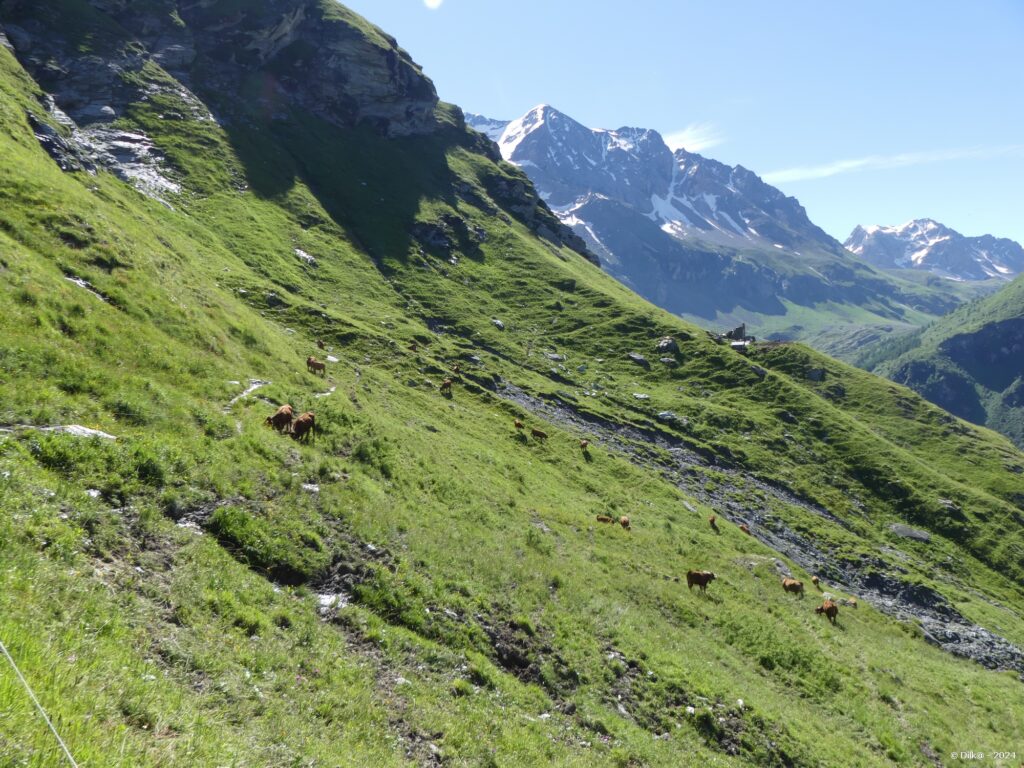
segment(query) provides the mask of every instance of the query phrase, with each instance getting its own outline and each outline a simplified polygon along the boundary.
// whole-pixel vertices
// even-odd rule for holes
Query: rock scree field
[[[1018,765],[1024,742],[1024,455],[1002,436],[955,418],[902,387],[795,344],[755,344],[746,355],[641,299],[601,271],[580,241],[558,223],[521,171],[505,163],[387,34],[328,0],[0,0],[0,636],[78,764],[95,768],[162,766],[944,766],[961,750],[984,751],[989,765]],[[0,664],[0,766],[50,767],[67,761],[12,669]],[[316,419],[304,438],[265,423],[285,404]],[[830,597],[839,607],[835,625],[814,610]],[[687,571],[715,573],[700,589],[687,588]]]

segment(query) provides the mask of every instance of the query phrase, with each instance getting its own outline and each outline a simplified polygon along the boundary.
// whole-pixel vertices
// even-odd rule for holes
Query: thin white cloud
[[[684,149],[690,152],[699,152],[722,144],[726,139],[714,124],[709,122],[701,122],[690,124],[681,130],[664,135],[665,142],[673,150]]]
[[[763,175],[763,181],[772,184],[820,179],[847,173],[898,168],[965,159],[987,159],[1010,155],[1024,155],[1024,145],[1008,145],[997,147],[978,147],[887,155],[875,155],[854,159],[841,160],[815,166],[803,166],[775,171]]]
[[[424,0],[424,4],[428,9],[432,10],[436,10],[440,8],[444,0]]]

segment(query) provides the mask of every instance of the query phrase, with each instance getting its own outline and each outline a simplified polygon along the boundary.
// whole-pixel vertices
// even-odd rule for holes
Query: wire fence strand
[[[30,698],[44,720],[57,741],[68,761],[73,768],[79,768],[70,751],[56,729],[47,713],[41,704],[13,658],[6,647],[0,639],[0,649],[10,664],[16,675],[24,687]]]

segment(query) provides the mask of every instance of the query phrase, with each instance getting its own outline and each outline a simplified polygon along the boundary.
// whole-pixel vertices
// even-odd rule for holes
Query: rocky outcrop
[[[189,87],[208,93],[235,93],[259,79],[258,98],[273,108],[296,105],[339,125],[369,124],[389,137],[435,131],[434,111],[438,101],[433,84],[391,38],[344,9],[314,0],[266,0],[241,5],[218,2],[189,2],[173,0],[145,3],[134,0],[90,0],[97,13],[96,26],[102,26],[100,13],[110,18],[128,34],[93,51],[76,44],[76,30],[62,30],[60,18],[26,0],[7,0],[2,15],[10,39],[22,63],[79,125],[112,119],[122,114],[126,105],[146,97],[144,84],[130,74],[139,72],[148,61],[161,66]]]
[[[180,15],[191,32],[197,54],[197,66],[202,65],[207,87],[214,90],[251,83],[256,72],[270,89],[260,97],[271,110],[286,105],[302,108],[342,127],[366,123],[388,137],[428,133],[437,129],[434,113],[438,100],[433,84],[394,39],[342,8],[313,0],[265,0],[244,5],[244,9],[227,15],[218,3],[179,3]]]
[[[596,265],[600,265],[599,258],[589,249],[588,244],[554,214],[527,178],[512,179],[502,176],[493,176],[487,182],[488,192],[491,196],[537,235],[558,245],[568,247]]]

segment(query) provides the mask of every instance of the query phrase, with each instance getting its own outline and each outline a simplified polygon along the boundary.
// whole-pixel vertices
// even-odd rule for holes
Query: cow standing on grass
[[[325,377],[326,373],[326,364],[318,360],[313,356],[308,356],[306,361],[307,367],[307,371],[311,373],[318,373]]]
[[[290,431],[294,415],[293,407],[289,404],[284,404],[273,415],[267,417],[265,423],[274,428],[279,432],[287,432]]]
[[[833,626],[837,624],[838,608],[837,604],[831,600],[825,600],[822,604],[815,609],[815,613],[820,615],[825,614]]]
[[[689,570],[686,575],[688,587],[692,592],[692,587],[696,584],[699,588],[701,592],[706,592],[707,585],[712,581],[716,579],[716,575],[708,571],[701,571]]]
[[[312,437],[315,430],[315,417],[313,412],[305,412],[295,419],[292,425],[291,434],[294,439],[298,441],[307,441]]]
[[[782,581],[782,586],[785,592],[799,595],[802,599],[804,596],[804,586],[802,582],[798,580],[790,578],[784,578]]]

